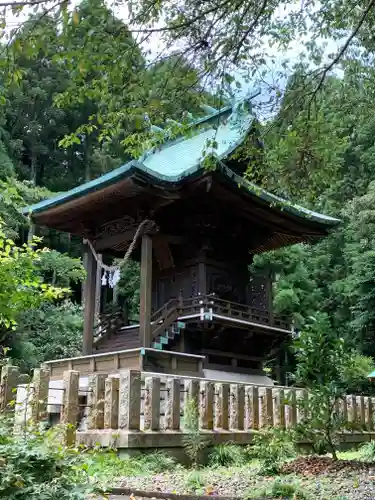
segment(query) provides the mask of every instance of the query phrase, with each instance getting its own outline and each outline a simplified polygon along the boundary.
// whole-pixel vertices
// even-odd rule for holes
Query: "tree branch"
[[[236,63],[237,60],[243,44],[251,32],[256,26],[260,18],[264,12],[267,6],[268,0],[263,0],[263,2],[259,11],[253,21],[248,28],[244,33],[237,45],[237,48],[233,58],[233,63]]]
[[[345,43],[328,66],[325,67],[321,74],[321,77],[318,84],[313,92],[309,101],[309,107],[321,88],[324,82],[327,75],[332,69],[340,60],[345,53],[352,41],[358,33],[371,9],[375,6],[375,0],[371,0],[367,7],[363,12],[356,27],[355,28],[347,39]]]

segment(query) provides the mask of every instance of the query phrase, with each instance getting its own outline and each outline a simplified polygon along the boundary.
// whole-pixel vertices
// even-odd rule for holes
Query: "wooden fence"
[[[101,444],[105,446],[113,445],[113,439],[117,438],[117,444],[124,447],[147,447],[178,446],[181,441],[180,435],[187,431],[185,424],[187,407],[193,401],[199,416],[199,428],[202,433],[214,435],[216,441],[250,442],[253,432],[265,427],[276,426],[282,428],[292,428],[307,418],[306,409],[300,402],[309,398],[306,390],[287,387],[261,387],[256,385],[145,373],[133,370],[122,372],[116,376],[97,374],[88,377],[88,386],[84,389],[79,387],[80,373],[72,370],[64,372],[62,388],[51,388],[48,368],[35,369],[32,383],[19,385],[19,374],[14,367],[4,367],[1,372],[0,402],[3,412],[15,399],[14,389],[18,385],[15,413],[16,429],[28,422],[39,422],[48,420],[48,407],[56,403],[50,399],[52,391],[61,391],[60,422],[65,425],[67,443]],[[362,434],[371,433],[374,429],[373,413],[375,398],[371,397],[349,395],[339,402],[338,409],[350,428],[360,430]]]

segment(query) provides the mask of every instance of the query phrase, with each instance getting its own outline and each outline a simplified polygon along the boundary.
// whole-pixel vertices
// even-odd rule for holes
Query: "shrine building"
[[[247,381],[263,384],[270,383],[263,371],[263,363],[271,356],[275,356],[291,333],[291,319],[274,314],[272,306],[272,282],[270,276],[251,276],[249,271],[254,255],[298,243],[313,243],[328,234],[338,223],[337,219],[311,211],[282,199],[249,182],[242,176],[247,164],[239,151],[254,141],[261,146],[254,134],[255,117],[247,100],[219,110],[210,109],[210,115],[191,123],[188,134],[170,140],[121,167],[73,189],[24,209],[35,224],[82,237],[85,247],[85,263],[83,352],[81,357],[50,361],[52,379],[60,379],[65,369],[76,369],[85,375],[100,372],[116,374],[123,369],[134,368],[143,371],[203,377],[213,379]],[[138,322],[130,321],[125,310],[114,309],[109,314],[97,309],[95,300],[102,276],[114,280],[119,273],[101,264],[123,256],[130,249],[132,259],[140,262],[140,305]],[[202,166],[202,157],[213,140],[215,169]]]

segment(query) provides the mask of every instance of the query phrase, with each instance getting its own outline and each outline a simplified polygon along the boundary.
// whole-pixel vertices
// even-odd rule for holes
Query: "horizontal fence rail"
[[[72,370],[64,372],[62,384],[59,388],[50,379],[49,369],[43,367],[34,371],[33,380],[28,384],[20,375],[17,368],[7,366],[2,369],[0,391],[0,407],[3,411],[14,411],[15,427],[16,432],[29,422],[36,423],[48,420],[51,407],[59,408],[59,421],[66,426],[65,439],[68,444],[75,444],[77,436],[100,435],[109,431],[150,434],[189,433],[186,423],[192,408],[197,409],[197,428],[203,433],[231,434],[253,432],[267,427],[292,428],[309,418],[307,401],[309,397],[307,390],[288,387],[261,386],[184,377],[151,374],[130,369],[113,376],[94,374],[88,377],[88,386],[80,388],[80,372]],[[362,431],[370,432],[374,430],[373,418],[375,397],[349,395],[338,401],[336,410],[350,429],[355,426]]]

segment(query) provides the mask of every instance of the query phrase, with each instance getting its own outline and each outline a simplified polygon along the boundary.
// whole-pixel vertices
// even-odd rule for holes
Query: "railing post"
[[[166,400],[164,426],[166,430],[171,430],[176,431],[180,430],[180,404],[181,400],[180,395],[180,380],[176,378],[167,380],[167,395]]]
[[[195,405],[197,410],[199,409],[199,381],[197,380],[186,380],[185,383],[185,399],[184,404],[187,405],[189,401],[193,401]]]
[[[87,426],[88,430],[100,429],[104,429],[104,409],[105,389],[105,385],[106,375],[102,374],[94,374],[89,377],[88,386],[87,406],[88,406]]]
[[[104,414],[104,429],[117,429],[118,427],[119,398],[119,378],[109,377],[105,381],[105,391]]]
[[[77,371],[70,370],[63,373],[64,394],[63,411],[61,417],[61,423],[66,426],[65,433],[65,440],[67,445],[70,446],[75,443],[76,429],[78,413],[79,378],[79,372]]]
[[[149,430],[156,431],[160,429],[160,378],[150,376],[145,378],[144,403],[144,430]]]
[[[214,427],[219,429],[228,430],[229,428],[229,384],[225,383],[217,383],[215,386],[216,399],[215,400],[215,423]]]
[[[31,421],[35,423],[48,419],[48,411],[47,413],[48,401],[49,389],[50,373],[48,369],[44,368],[34,369],[34,371],[32,384],[33,388],[33,393],[31,401]]]
[[[357,402],[357,399],[355,395],[351,395],[349,396],[350,402],[350,422],[353,424],[357,424],[358,422]]]
[[[284,389],[280,389],[277,391],[276,398],[276,403],[277,419],[277,423],[280,428],[285,429],[286,425],[285,410],[285,396]]]
[[[265,391],[264,400],[263,398],[264,403],[264,407],[263,416],[264,419],[262,425],[264,427],[271,427],[274,425],[273,406],[273,397],[272,388],[266,388]]]
[[[360,422],[362,429],[365,429],[366,425],[366,418],[365,403],[365,399],[363,395],[362,394],[359,398]]]
[[[245,395],[244,386],[239,384],[230,384],[230,428],[237,430],[243,430],[244,428],[245,399]]]
[[[247,430],[251,429],[258,430],[259,428],[259,390],[257,386],[246,386],[246,396],[245,400],[246,408],[246,424]]]
[[[200,407],[200,428],[207,430],[213,430],[213,415],[214,393],[214,384],[208,381],[204,381],[200,383],[201,402]]]
[[[16,400],[16,396],[15,391],[16,391],[20,374],[19,368],[15,366],[6,365],[1,368],[0,391],[0,412],[8,412],[14,410],[14,404],[11,403]]]
[[[119,403],[119,428],[125,430],[139,431],[140,429],[141,390],[141,371],[129,370],[128,371],[120,374]]]
[[[367,430],[371,431],[374,427],[373,416],[373,406],[372,397],[368,397],[367,400]]]
[[[289,390],[288,399],[288,427],[294,427],[297,423],[297,402],[296,391],[295,389],[291,389]]]

